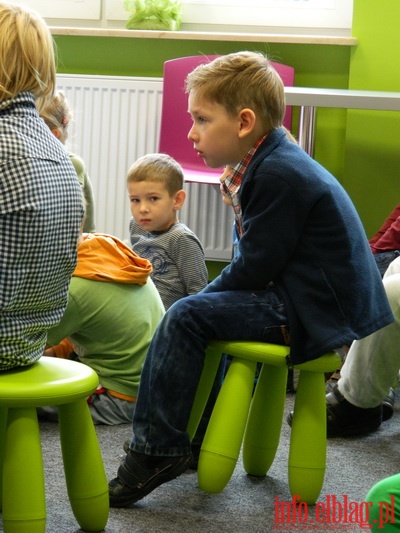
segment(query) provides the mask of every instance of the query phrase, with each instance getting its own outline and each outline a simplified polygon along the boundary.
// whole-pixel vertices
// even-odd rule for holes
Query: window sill
[[[134,38],[139,39],[158,39],[212,41],[256,42],[298,44],[314,44],[327,45],[354,46],[359,43],[355,37],[323,35],[309,35],[253,33],[227,32],[191,31],[169,31],[114,29],[108,28],[65,27],[57,26],[50,26],[52,35],[76,36],[103,37]]]

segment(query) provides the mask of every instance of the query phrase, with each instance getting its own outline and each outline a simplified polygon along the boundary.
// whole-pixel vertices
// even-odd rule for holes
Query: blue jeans
[[[181,299],[170,308],[159,325],[149,348],[142,372],[135,413],[133,420],[133,440],[130,448],[138,452],[153,456],[177,456],[188,455],[191,450],[189,439],[186,429],[203,366],[206,346],[209,340],[249,340],[285,344],[282,330],[287,328],[287,317],[283,301],[276,288],[272,287],[262,291],[230,291],[214,293],[201,293]]]
[[[384,274],[390,263],[395,259],[400,256],[400,250],[392,250],[394,251],[383,252],[375,254],[374,253],[374,258],[382,277],[383,277]]]

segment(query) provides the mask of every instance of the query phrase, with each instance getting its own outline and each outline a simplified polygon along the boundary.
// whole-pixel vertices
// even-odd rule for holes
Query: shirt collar
[[[238,193],[245,173],[252,159],[258,148],[268,135],[264,135],[254,144],[243,158],[222,181],[220,185],[221,192],[223,192],[230,200],[234,211],[236,228],[240,238],[243,234],[242,217],[242,213]]]

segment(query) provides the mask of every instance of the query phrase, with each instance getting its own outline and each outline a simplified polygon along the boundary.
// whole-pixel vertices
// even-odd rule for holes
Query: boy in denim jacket
[[[292,364],[314,359],[333,349],[340,349],[393,321],[393,316],[361,222],[349,197],[335,178],[287,137],[282,125],[285,112],[284,86],[281,79],[263,53],[239,52],[220,57],[195,69],[187,78],[188,108],[194,123],[188,135],[200,157],[211,167],[231,166],[234,170],[223,180],[224,191],[231,199],[239,241],[237,254],[229,265],[201,293],[181,299],[170,308],[161,322],[150,345],[142,373],[133,425],[133,437],[130,448],[109,488],[111,506],[124,507],[138,501],[160,485],[182,474],[192,462],[191,444],[186,429],[203,366],[205,349],[210,339],[290,343]]]

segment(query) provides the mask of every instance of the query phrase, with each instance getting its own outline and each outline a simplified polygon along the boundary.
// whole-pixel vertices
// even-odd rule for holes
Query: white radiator
[[[97,231],[112,234],[124,240],[129,241],[128,225],[131,214],[126,187],[126,177],[128,169],[137,158],[147,153],[157,152],[158,146],[162,100],[162,78],[123,77],[68,75],[58,74],[57,79],[57,86],[64,91],[73,113],[73,119],[69,126],[68,148],[82,157],[85,162],[94,189]],[[207,259],[227,261],[231,256],[231,232],[233,217],[232,210],[222,204],[219,191],[216,186],[192,183],[186,183],[187,198],[179,218],[196,233],[204,246]]]

